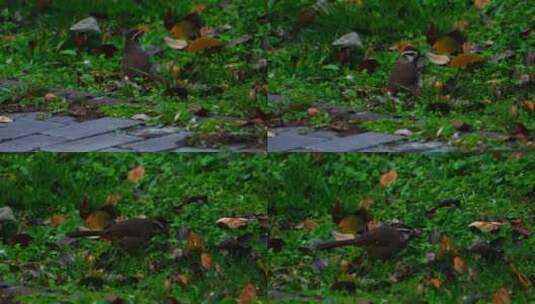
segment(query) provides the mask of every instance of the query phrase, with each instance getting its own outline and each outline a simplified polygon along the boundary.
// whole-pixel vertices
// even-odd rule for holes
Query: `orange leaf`
[[[440,240],[440,245],[439,254],[442,255],[446,254],[455,253],[456,251],[455,245],[452,239],[450,238],[445,234],[442,234]]]
[[[498,289],[495,294],[494,297],[494,303],[497,304],[506,304],[511,303],[511,302],[508,289],[501,287],[503,288]]]
[[[143,166],[136,166],[135,168],[131,169],[128,173],[128,175],[127,180],[130,182],[135,183],[139,181],[144,175],[145,174],[145,170]]]
[[[474,4],[478,9],[482,9],[483,8],[489,4],[490,4],[491,0],[474,0]]]
[[[103,230],[108,224],[112,223],[112,219],[111,215],[104,211],[100,210],[99,210],[89,214],[89,215],[85,220],[86,225],[90,228],[94,230]]]
[[[381,176],[380,181],[380,185],[383,187],[387,187],[394,183],[396,180],[398,176],[397,172],[395,170],[391,170]]]
[[[55,215],[50,218],[50,225],[54,226],[58,226],[63,224],[65,221],[66,220],[64,216],[62,215]]]
[[[204,251],[201,255],[201,264],[204,269],[208,270],[211,268],[212,264],[212,258],[208,253],[204,253]]]
[[[250,283],[245,286],[240,295],[238,303],[241,304],[248,304],[252,303],[255,298],[257,297],[257,293],[256,288],[253,284]]]
[[[444,36],[436,41],[433,45],[433,49],[437,54],[442,55],[453,53],[459,50],[460,49],[460,45],[459,44],[456,40],[449,36]]]
[[[357,216],[355,215],[348,215],[341,220],[338,225],[338,231],[344,234],[355,234],[359,231],[363,230],[367,223]]]
[[[209,37],[201,37],[191,42],[186,49],[187,51],[192,52],[197,52],[213,48],[221,47],[223,44],[221,41],[215,38]]]
[[[482,232],[486,232],[485,233],[494,231],[499,229],[499,226],[503,225],[503,223],[497,222],[496,222],[477,221],[470,224],[469,223],[469,227],[472,227],[476,228]]]
[[[311,117],[313,117],[319,114],[320,112],[320,110],[319,109],[315,107],[312,107],[307,110],[307,114]]]
[[[453,259],[454,270],[458,273],[464,273],[466,266],[464,259],[458,256],[455,256]]]
[[[440,279],[436,278],[430,278],[432,279],[428,279],[430,280],[428,281],[430,285],[437,289],[440,289],[442,285],[442,281]]]
[[[524,106],[532,112],[535,112],[535,101],[524,101]]]
[[[527,289],[531,288],[533,284],[532,283],[530,279],[523,273],[518,270],[514,265],[510,265],[512,272],[515,273],[516,276],[520,284],[523,288]]]
[[[187,248],[188,250],[201,249],[202,247],[202,239],[200,235],[194,232],[190,232],[188,236],[187,244]]]
[[[227,217],[216,220],[216,223],[227,227],[233,229],[244,227],[248,225],[248,223],[252,220],[245,218],[232,218]]]
[[[449,66],[454,67],[463,67],[469,65],[476,64],[485,61],[484,57],[481,56],[476,54],[460,54],[452,59],[449,65]]]

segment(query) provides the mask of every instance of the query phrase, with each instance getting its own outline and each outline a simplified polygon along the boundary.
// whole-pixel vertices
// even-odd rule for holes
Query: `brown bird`
[[[101,239],[110,241],[115,245],[128,252],[134,251],[146,245],[153,236],[162,232],[166,229],[166,224],[164,220],[152,218],[153,219],[132,219],[110,225],[101,231],[79,231],[68,233],[67,236],[73,238],[95,236],[97,236]]]
[[[144,32],[134,28],[126,33],[126,37],[123,60],[122,59],[121,70],[122,77],[132,80],[136,77],[141,77],[154,79],[158,79],[157,70],[157,66],[151,63],[151,55],[141,47],[139,40]]]
[[[335,241],[328,241],[319,243],[315,245],[315,249],[329,249],[344,246],[352,245],[361,247],[366,250],[369,255],[377,258],[386,259],[395,255],[405,248],[408,240],[399,230],[391,226],[384,225],[364,233],[355,239]]]
[[[412,47],[407,47],[401,54],[393,68],[388,83],[388,92],[394,95],[400,91],[408,91],[415,95],[419,95],[420,91],[419,82],[419,73],[417,63],[419,56],[418,51]]]

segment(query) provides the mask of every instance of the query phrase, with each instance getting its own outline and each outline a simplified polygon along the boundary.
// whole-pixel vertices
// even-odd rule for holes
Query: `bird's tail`
[[[334,240],[330,241],[320,242],[314,245],[314,248],[318,250],[328,249],[345,246],[355,245],[359,245],[359,239],[350,239],[346,240]]]
[[[102,231],[94,231],[88,230],[90,231],[76,231],[65,234],[69,237],[74,238],[85,237],[96,236],[100,236],[102,235]]]

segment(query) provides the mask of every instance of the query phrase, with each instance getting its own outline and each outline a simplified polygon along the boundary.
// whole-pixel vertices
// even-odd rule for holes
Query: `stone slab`
[[[15,139],[21,137],[46,131],[53,130],[63,127],[63,125],[61,124],[30,119],[20,118],[4,127],[0,128],[0,142],[10,139]]]
[[[349,152],[356,151],[384,144],[396,142],[405,138],[401,136],[370,132],[359,134],[345,137],[341,137],[331,140],[325,141],[305,146],[305,149],[315,152]]]
[[[140,122],[133,120],[107,117],[75,124],[47,131],[41,133],[52,136],[64,137],[73,140],[92,136],[130,127],[140,124]]]
[[[211,153],[220,152],[220,151],[216,149],[206,148],[186,147],[183,147],[173,151],[173,152],[182,153]]]
[[[299,127],[292,127],[288,128],[282,128],[274,129],[273,132],[276,136],[268,138],[267,148],[268,152],[282,152],[289,151],[318,143],[332,139],[337,136],[334,132],[326,131],[312,131],[311,129]]]
[[[45,147],[41,150],[45,151],[54,152],[87,152],[96,151],[129,143],[141,140],[143,139],[141,138],[129,135],[117,133],[107,133],[100,135],[72,141],[67,142]]]
[[[185,139],[192,134],[188,132],[181,132],[173,134],[155,138],[145,140],[122,146],[122,148],[127,148],[139,152],[156,152],[173,150],[183,146]]]
[[[66,141],[66,138],[48,136],[39,134],[35,134],[30,136],[22,137],[17,139],[4,142],[0,145],[0,152],[29,152],[34,151],[40,148],[48,146],[53,145]]]

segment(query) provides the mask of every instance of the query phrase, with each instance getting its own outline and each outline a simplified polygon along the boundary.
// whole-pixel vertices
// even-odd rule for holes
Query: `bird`
[[[366,232],[354,239],[344,240],[337,240],[322,242],[315,245],[315,248],[321,250],[351,245],[361,247],[368,253],[368,255],[382,259],[387,259],[393,257],[405,248],[407,244],[408,238],[403,235],[399,230],[394,227],[387,225],[383,225]]]
[[[94,231],[77,231],[68,233],[66,237],[75,238],[97,236],[101,239],[107,240],[111,242],[127,252],[132,252],[143,247],[156,235],[165,231],[167,226],[165,220],[158,218],[138,218],[127,220],[107,226],[104,230]]]
[[[151,63],[151,54],[143,49],[139,40],[144,32],[138,29],[133,29],[126,32],[125,37],[126,38],[124,50],[124,54],[121,65],[121,75],[123,79],[128,77],[128,80],[132,80],[137,77],[149,78],[158,80],[159,78],[157,74],[157,66]]]
[[[389,93],[394,95],[400,91],[407,90],[411,93],[416,96],[420,94],[419,79],[419,73],[417,63],[419,56],[418,51],[414,48],[409,46],[404,49],[394,66],[389,77],[387,89]]]

